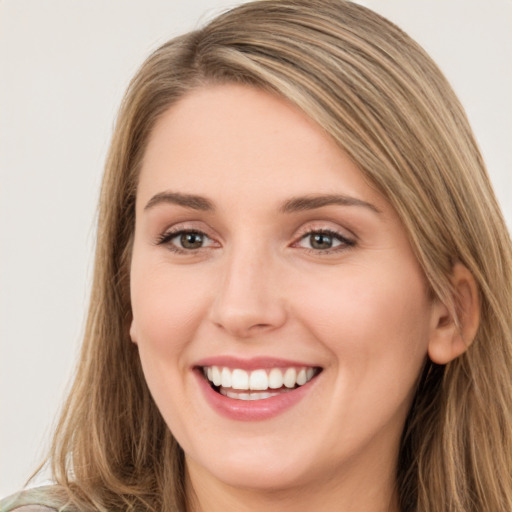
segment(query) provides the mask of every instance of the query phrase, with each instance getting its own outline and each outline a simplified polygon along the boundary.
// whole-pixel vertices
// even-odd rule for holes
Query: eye
[[[157,242],[158,245],[168,245],[170,249],[179,252],[196,251],[203,248],[212,246],[216,243],[204,233],[200,231],[192,230],[182,230],[178,231],[173,231],[165,233],[161,236]]]
[[[175,236],[172,240],[177,240],[173,243],[179,243],[180,247],[186,249],[197,249],[203,246],[205,241],[205,237],[202,233],[194,232],[184,232],[179,235]]]
[[[354,246],[355,242],[334,231],[326,230],[317,230],[315,231],[311,231],[302,236],[296,245],[315,252],[334,251],[348,247]]]

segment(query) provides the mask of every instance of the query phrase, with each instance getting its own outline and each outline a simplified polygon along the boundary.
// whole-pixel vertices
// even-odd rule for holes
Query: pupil
[[[203,238],[201,234],[197,233],[183,233],[180,238],[180,242],[183,248],[189,249],[193,249],[200,248],[203,243]]]
[[[312,235],[311,244],[312,247],[316,249],[327,249],[332,247],[332,238],[330,235],[324,234],[319,233],[319,234]]]

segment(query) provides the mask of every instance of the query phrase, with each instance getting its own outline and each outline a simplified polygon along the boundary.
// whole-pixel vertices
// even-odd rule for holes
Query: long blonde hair
[[[203,28],[168,42],[150,56],[133,79],[121,107],[106,166],[100,205],[95,271],[87,327],[77,374],[54,438],[50,459],[58,490],[79,509],[185,511],[183,453],[166,426],[147,389],[135,345],[130,342],[129,263],[134,224],[134,207],[138,172],[150,132],[159,116],[187,93],[203,84],[231,82],[253,85],[284,98],[298,106],[348,153],[370,182],[386,196],[400,216],[435,298],[456,308],[456,298],[449,279],[455,261],[469,268],[479,287],[482,320],[476,338],[466,353],[444,367],[427,362],[404,430],[398,464],[397,484],[402,512],[483,512],[510,512],[512,508],[512,253],[510,239],[464,111],[446,80],[426,53],[396,26],[366,8],[341,0],[270,0],[247,3],[220,16]]]

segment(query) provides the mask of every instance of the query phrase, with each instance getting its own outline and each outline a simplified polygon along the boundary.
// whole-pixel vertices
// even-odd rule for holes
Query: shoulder
[[[21,491],[0,501],[0,512],[66,512],[65,502],[57,496],[54,486],[45,486]]]

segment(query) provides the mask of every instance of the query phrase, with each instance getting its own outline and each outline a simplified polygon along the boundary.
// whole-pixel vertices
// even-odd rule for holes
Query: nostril
[[[282,322],[277,322],[273,323],[255,322],[247,315],[246,316],[240,315],[231,315],[213,322],[216,326],[216,327],[228,333],[234,337],[240,339],[250,338],[263,332],[272,330],[282,325]]]
[[[239,339],[247,338],[260,333],[280,327],[285,323],[287,315],[285,310],[284,303],[278,288],[274,286],[275,280],[264,274],[264,269],[247,264],[247,257],[244,261],[232,264],[229,269],[229,275],[222,284],[211,306],[208,319],[218,328]],[[254,270],[248,270],[249,266]]]

